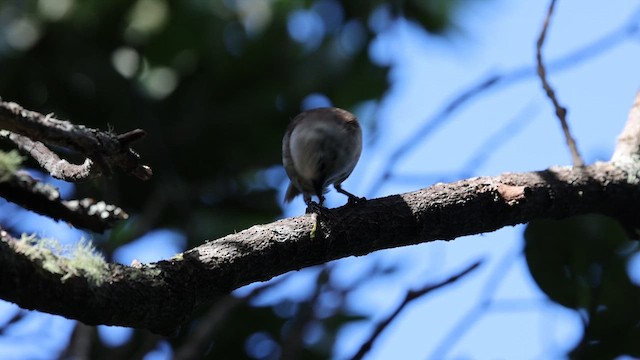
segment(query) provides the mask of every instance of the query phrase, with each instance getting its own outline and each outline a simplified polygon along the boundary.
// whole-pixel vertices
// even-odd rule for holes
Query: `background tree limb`
[[[49,217],[55,220],[64,221],[73,226],[91,230],[100,233],[114,226],[117,222],[128,218],[128,214],[119,207],[89,198],[77,200],[63,200],[58,190],[52,186],[35,179],[23,170],[12,174],[5,174],[4,179],[0,179],[0,196],[7,200],[19,205],[24,208]]]
[[[74,124],[32,111],[26,110],[17,104],[0,100],[0,135],[16,144],[21,151],[30,155],[54,178],[75,182],[85,180],[110,173],[112,167],[116,166],[143,180],[149,179],[152,174],[151,168],[141,163],[139,155],[130,148],[130,144],[144,136],[144,131],[138,129],[118,135]],[[119,207],[89,198],[77,200],[62,200],[57,189],[34,178],[25,172],[3,174],[0,170],[0,196],[23,207],[56,220],[65,221],[74,226],[100,232],[112,227],[117,221],[125,219],[129,216]],[[61,158],[47,146],[54,146],[77,152],[86,157],[82,165],[72,164]]]
[[[112,167],[118,167],[131,174],[143,180],[149,179],[152,174],[151,168],[140,163],[140,156],[128,146],[133,142],[144,136],[144,131],[138,129],[117,136],[111,133],[72,124],[69,122],[56,119],[49,115],[45,115],[32,111],[26,110],[16,103],[0,101],[0,128],[20,136],[8,136],[13,141],[17,143],[23,150],[29,148],[28,152],[54,177],[68,181],[80,181],[95,177],[105,173],[109,175]],[[83,165],[73,166],[64,160],[64,164],[52,151],[42,151],[46,148],[42,143],[52,146],[56,146],[68,149],[81,154],[87,158]],[[32,151],[34,147],[40,151]]]

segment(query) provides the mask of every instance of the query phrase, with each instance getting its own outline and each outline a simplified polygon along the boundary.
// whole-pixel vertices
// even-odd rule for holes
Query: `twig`
[[[388,178],[396,183],[399,182],[413,184],[419,184],[443,182],[450,182],[462,178],[468,178],[475,175],[478,169],[485,165],[499,149],[511,140],[524,129],[527,125],[531,123],[539,109],[531,102],[512,118],[507,121],[502,127],[492,134],[480,145],[474,150],[470,152],[471,155],[460,168],[446,173],[442,172],[437,172],[431,173],[425,172],[394,174]]]
[[[510,251],[499,260],[497,264],[492,270],[479,295],[474,306],[449,330],[443,339],[432,353],[430,358],[439,359],[446,358],[447,352],[464,334],[467,331],[482,317],[484,311],[491,305],[492,297],[503,280],[509,269],[518,257],[523,251],[520,244],[514,250]]]
[[[27,209],[52,218],[52,219],[65,221],[77,227],[91,230],[97,232],[102,232],[112,227],[117,221],[127,219],[128,215],[121,208],[88,198],[77,200],[62,200],[58,191],[55,187],[38,181],[25,172],[20,171],[14,174],[0,174],[5,180],[0,181],[0,196]]]
[[[76,322],[70,339],[65,350],[58,357],[59,360],[68,359],[76,359],[80,360],[85,359],[90,359],[91,351],[94,343],[97,338],[97,331],[96,327],[86,325],[80,322]]]
[[[303,340],[305,329],[310,324],[317,320],[316,314],[313,308],[317,308],[319,299],[325,288],[323,285],[327,282],[333,269],[332,265],[325,264],[316,276],[314,291],[305,301],[298,303],[298,309],[292,319],[289,320],[286,331],[283,331],[281,343],[281,353],[280,358],[283,360],[302,359]]]
[[[386,328],[401,312],[405,307],[413,301],[435,290],[448,285],[456,281],[474,270],[481,265],[482,261],[478,261],[459,273],[443,281],[434,284],[430,284],[420,289],[408,291],[403,301],[392,314],[378,324],[372,334],[366,342],[362,344],[359,350],[351,359],[362,359],[367,354],[378,337]]]
[[[10,131],[0,130],[0,136],[7,138],[17,145],[19,149],[31,155],[40,165],[44,169],[53,177],[58,179],[75,182],[100,175],[100,171],[95,167],[90,159],[86,159],[82,165],[78,165],[72,164],[65,160],[59,158],[57,154],[52,151],[39,141],[33,141],[27,137],[9,132]]]
[[[24,318],[30,313],[25,310],[18,308],[12,316],[5,323],[0,326],[0,336],[6,336],[12,326],[18,323],[24,319]]]
[[[195,359],[204,357],[206,350],[210,345],[211,339],[215,333],[221,329],[232,313],[235,310],[241,305],[246,304],[259,296],[267,290],[282,283],[289,276],[282,276],[279,278],[268,282],[255,287],[247,295],[240,297],[231,294],[222,297],[215,303],[210,308],[202,317],[188,336],[188,340],[180,347],[175,350],[173,358],[175,360]]]
[[[104,174],[109,175],[113,167],[118,167],[142,180],[148,180],[152,175],[152,171],[149,166],[141,164],[139,155],[129,147],[132,142],[144,137],[144,130],[137,129],[121,135],[117,135],[56,119],[49,115],[45,116],[39,113],[27,110],[15,103],[5,102],[0,99],[0,127],[20,137],[8,137],[22,148],[38,149],[29,152],[41,164],[46,164],[49,168],[54,170],[55,176],[68,181],[80,181]],[[68,149],[83,155],[87,158],[83,165],[66,166],[58,157],[52,158],[53,151],[46,149],[45,144],[49,146],[56,146]],[[24,138],[28,138],[31,142],[27,142]]]
[[[457,178],[465,178],[473,176],[476,170],[485,164],[491,157],[492,153],[504,145],[510,140],[514,139],[517,134],[533,121],[537,112],[539,107],[532,101],[521,109],[517,114],[510,119],[500,128],[492,134],[487,137],[475,150],[471,152],[472,156],[461,166],[460,174]]]
[[[574,166],[579,167],[584,167],[584,162],[578,150],[574,139],[571,134],[566,118],[567,110],[560,104],[552,87],[548,82],[545,68],[542,57],[542,47],[545,41],[546,35],[555,6],[556,0],[551,0],[546,17],[544,21],[542,30],[537,41],[536,48],[537,72],[547,96],[551,101],[554,107],[556,115],[559,120],[568,146],[571,154]]]

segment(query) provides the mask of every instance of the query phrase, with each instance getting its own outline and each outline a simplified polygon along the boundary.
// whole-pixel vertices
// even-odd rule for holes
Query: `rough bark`
[[[31,156],[52,176],[59,179],[76,182],[93,178],[104,174],[109,175],[114,166],[143,180],[149,179],[152,175],[151,168],[142,164],[139,155],[129,146],[144,136],[144,131],[138,129],[119,135],[74,124],[32,111],[27,110],[15,103],[0,100],[0,136],[12,142],[23,152]],[[65,221],[77,227],[102,232],[112,227],[116,222],[127,218],[127,214],[118,207],[88,198],[77,200],[62,200],[57,190],[23,172],[9,173],[0,168],[0,196],[25,208],[57,220]],[[72,164],[61,158],[49,148],[53,146],[75,152],[85,157],[83,164]]]
[[[640,225],[640,191],[636,183],[629,181],[629,173],[609,163],[601,163],[581,168],[557,168],[539,172],[502,174],[496,177],[480,177],[447,184],[439,184],[414,192],[370,200],[360,205],[335,209],[330,219],[308,215],[280,220],[266,225],[258,225],[207,243],[187,251],[179,258],[133,267],[109,264],[99,285],[82,276],[72,276],[62,282],[63,275],[49,272],[40,263],[16,251],[15,240],[4,233],[1,244],[0,297],[28,309],[35,309],[80,320],[87,324],[105,324],[145,328],[161,334],[169,334],[176,330],[198,305],[246,284],[266,280],[286,272],[350,256],[361,256],[378,250],[439,240],[449,240],[466,235],[490,232],[505,226],[518,224],[539,218],[558,218],[587,213],[603,213],[619,218],[627,224]]]
[[[10,175],[0,181],[0,196],[25,208],[56,220],[64,221],[78,228],[82,228],[101,233],[114,226],[117,222],[128,218],[128,214],[118,207],[88,198],[77,200],[63,200],[57,188],[35,179],[25,172],[20,172]]]
[[[16,103],[0,101],[0,129],[4,129],[3,136],[8,138],[22,149],[28,152],[54,177],[69,181],[81,181],[105,174],[110,174],[112,168],[117,167],[143,180],[149,179],[152,175],[151,167],[141,164],[139,155],[128,146],[144,136],[144,131],[138,129],[118,135],[74,124],[32,111],[26,110]],[[47,148],[44,144],[68,149],[83,155],[87,158],[82,165],[75,165],[61,159],[52,151]]]
[[[540,218],[559,218],[588,213],[603,213],[617,218],[631,230],[640,227],[640,195],[637,146],[640,135],[640,102],[636,101],[628,122],[620,138],[614,161],[581,167],[559,167],[537,172],[507,173],[494,177],[478,177],[447,184],[441,183],[418,191],[365,201],[354,206],[331,209],[332,216],[303,215],[249,228],[191,249],[173,259],[145,265],[125,266],[114,264],[107,265],[100,280],[96,282],[83,275],[58,273],[44,269],[43,262],[19,251],[18,242],[5,232],[0,232],[0,297],[28,309],[34,309],[80,320],[87,324],[105,324],[144,328],[160,334],[169,334],[177,330],[197,306],[243,285],[268,279],[286,272],[350,256],[361,256],[378,250],[439,240],[450,240],[466,235],[483,233]]]

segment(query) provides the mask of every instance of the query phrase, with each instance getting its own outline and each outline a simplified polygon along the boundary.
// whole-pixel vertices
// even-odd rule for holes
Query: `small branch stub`
[[[640,91],[638,91],[636,95],[634,103],[629,113],[627,121],[621,134],[619,135],[617,145],[611,159],[612,162],[619,164],[629,164],[637,166],[637,163],[640,162]]]

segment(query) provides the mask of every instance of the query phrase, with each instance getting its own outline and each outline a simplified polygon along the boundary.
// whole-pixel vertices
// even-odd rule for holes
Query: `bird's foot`
[[[340,193],[341,193],[347,196],[348,200],[347,205],[350,206],[358,205],[366,201],[366,198],[362,197],[359,197],[347,191],[342,188],[341,184],[334,184],[335,189]]]
[[[306,214],[313,214],[313,213],[317,214],[326,219],[331,220],[335,219],[336,217],[331,210],[313,201],[309,201],[307,204]]]
[[[355,206],[360,205],[367,201],[368,200],[364,197],[360,197],[350,194],[349,196],[348,194],[348,199],[347,206]]]

